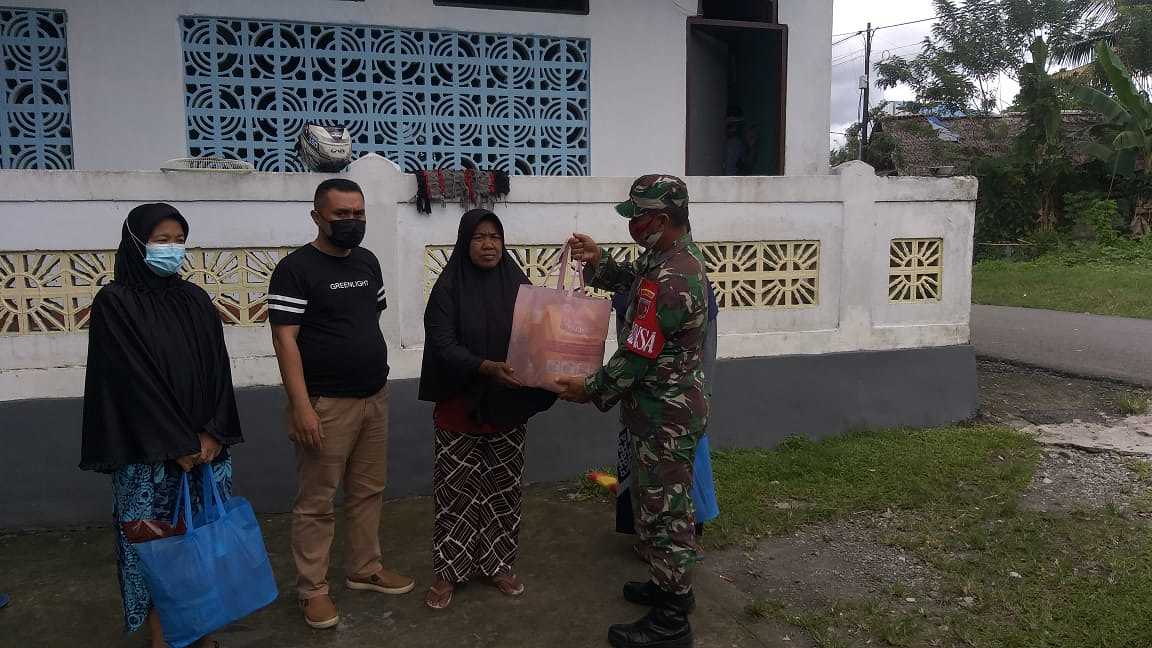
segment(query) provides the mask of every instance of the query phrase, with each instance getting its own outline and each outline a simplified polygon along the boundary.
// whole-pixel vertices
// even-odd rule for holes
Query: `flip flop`
[[[506,572],[490,577],[491,584],[497,588],[502,594],[512,597],[517,597],[523,595],[525,591],[525,587],[522,581],[513,573]]]
[[[430,609],[440,610],[448,608],[451,603],[455,589],[455,585],[447,584],[447,588],[438,588],[439,583],[434,583],[429,589],[425,599],[425,603]]]

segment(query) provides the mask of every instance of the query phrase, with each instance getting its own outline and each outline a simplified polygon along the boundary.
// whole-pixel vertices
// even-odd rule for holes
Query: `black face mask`
[[[331,233],[328,237],[329,241],[334,245],[345,250],[350,250],[360,245],[365,235],[366,229],[366,221],[359,219],[345,219],[330,222]]]

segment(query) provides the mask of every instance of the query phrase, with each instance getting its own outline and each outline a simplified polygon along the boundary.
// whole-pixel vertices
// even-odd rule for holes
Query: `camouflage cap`
[[[687,188],[683,180],[675,176],[664,174],[651,174],[639,178],[633,183],[629,196],[629,200],[616,206],[616,211],[625,218],[632,219],[641,215],[646,211],[660,210],[668,208],[687,207],[689,200]]]

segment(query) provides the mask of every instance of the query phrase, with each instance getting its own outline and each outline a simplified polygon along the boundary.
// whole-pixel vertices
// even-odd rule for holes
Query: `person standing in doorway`
[[[723,175],[730,176],[742,176],[753,175],[757,161],[757,130],[746,122],[743,111],[739,106],[733,106],[728,111],[725,124],[725,149]]]
[[[381,510],[387,474],[388,415],[388,349],[377,320],[387,304],[380,265],[374,254],[360,246],[366,230],[365,202],[361,187],[347,179],[330,179],[318,185],[311,214],[318,231],[316,239],[285,257],[273,271],[267,300],[274,345],[288,399],[287,426],[296,451],[298,490],[293,507],[292,549],[298,575],[298,598],[306,622],[311,628],[332,628],[340,621],[327,581],[331,545],[335,529],[334,496],[343,482],[346,529],[345,586],[349,589],[401,595],[414,589],[414,580],[383,567],[379,533]]]
[[[570,240],[574,259],[586,263],[585,276],[590,286],[611,292],[629,290],[625,326],[618,331],[619,348],[606,365],[593,375],[560,378],[561,398],[573,402],[593,402],[604,411],[620,403],[623,420],[634,441],[633,479],[640,502],[636,523],[649,565],[650,581],[626,583],[622,593],[628,601],[651,607],[647,615],[634,623],[611,626],[608,641],[617,648],[688,648],[694,641],[688,617],[695,604],[690,575],[691,567],[699,560],[692,499],[693,467],[698,440],[707,426],[708,406],[703,369],[704,344],[708,326],[707,280],[704,260],[690,233],[687,187],[681,178],[659,173],[642,177],[632,185],[629,200],[616,207],[618,213],[628,219],[630,235],[645,250],[635,262],[619,263],[585,234],[574,234]]]

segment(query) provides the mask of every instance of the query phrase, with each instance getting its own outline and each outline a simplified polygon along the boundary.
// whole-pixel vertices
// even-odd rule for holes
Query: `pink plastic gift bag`
[[[558,378],[569,376],[586,376],[598,371],[603,362],[605,345],[611,313],[611,303],[607,300],[585,296],[582,272],[577,272],[581,288],[567,291],[565,285],[571,251],[566,245],[561,255],[557,288],[522,285],[517,296],[507,362],[515,372],[515,377],[526,386],[542,388],[558,393],[562,389],[555,383]]]

